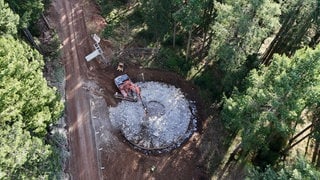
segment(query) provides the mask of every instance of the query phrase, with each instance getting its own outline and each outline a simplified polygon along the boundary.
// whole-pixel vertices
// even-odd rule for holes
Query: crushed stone
[[[169,85],[164,83],[149,81],[151,82],[138,82],[137,85],[141,87],[141,93],[143,104],[140,100],[137,102],[122,101],[115,107],[110,107],[109,111],[109,115],[112,126],[121,130],[126,139],[138,147],[146,150],[170,149],[178,147],[185,140],[196,130],[196,112],[195,103],[187,100],[181,90],[172,85]],[[146,111],[144,110],[143,103],[147,106]]]

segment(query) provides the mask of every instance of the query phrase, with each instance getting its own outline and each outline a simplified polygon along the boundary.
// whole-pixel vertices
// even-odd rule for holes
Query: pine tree
[[[222,3],[217,1],[215,2],[216,16],[215,21],[212,27],[213,33],[213,38],[209,52],[209,57],[212,61],[216,61],[224,76],[222,80],[222,84],[225,92],[230,93],[234,86],[238,86],[243,78],[244,78],[250,69],[247,65],[251,55],[253,57],[257,55],[260,47],[263,43],[263,41],[278,29],[280,25],[279,20],[280,13],[281,13],[279,4],[271,0],[255,1],[231,0],[227,0]],[[257,58],[252,62],[250,64],[257,63]]]
[[[63,107],[59,97],[55,92],[55,90],[47,86],[47,83],[42,74],[43,62],[42,56],[36,51],[30,48],[27,44],[8,35],[5,37],[0,37],[0,179],[17,179],[42,177],[46,177],[52,167],[43,167],[43,164],[48,164],[48,158],[52,154],[51,147],[45,144],[44,140],[49,125],[57,120],[61,113]]]
[[[262,179],[266,180],[281,179],[285,180],[288,179],[297,179],[295,180],[302,179],[308,179],[313,180],[320,179],[320,171],[318,171],[315,167],[302,157],[297,157],[295,161],[292,163],[280,168],[278,167],[274,168],[269,166],[264,170],[262,170],[256,167],[251,167],[249,168],[249,172],[247,177],[251,179]]]
[[[6,0],[12,10],[20,16],[20,20],[19,25],[20,28],[25,28],[29,27],[30,24],[34,24],[38,19],[39,18],[41,13],[43,12],[44,8],[43,0],[30,0],[26,1],[12,0]]]
[[[304,123],[300,116],[303,110],[307,108],[320,105],[320,45],[314,50],[309,48],[301,49],[291,58],[279,55],[275,56],[270,66],[261,66],[259,70],[252,70],[247,80],[248,84],[246,91],[242,93],[235,91],[230,98],[225,98],[222,115],[226,126],[231,130],[241,132],[242,142],[244,152],[251,152],[256,155],[267,156],[274,152],[279,153],[288,142],[289,137],[295,133],[295,125]]]
[[[318,42],[319,44],[319,38],[320,32],[319,28],[320,22],[320,1],[316,0],[307,0],[309,1],[301,0],[292,0],[290,1],[281,1],[281,27],[271,43],[265,51],[262,57],[263,63],[267,64],[271,63],[269,61],[271,60],[274,53],[280,54],[293,55],[296,50],[304,46],[309,45],[314,48]]]
[[[180,24],[181,25],[181,29],[189,33],[188,34],[186,49],[186,61],[187,61],[190,54],[191,42],[192,38],[192,34],[194,27],[200,25],[201,23],[201,16],[203,9],[204,1],[197,0],[194,0],[190,1],[179,1],[175,2],[179,9],[175,12],[173,14],[173,18],[176,24]]]
[[[13,13],[13,11],[9,8],[8,4],[3,1],[5,0],[0,0],[0,35],[9,34],[15,34],[17,33],[17,29],[16,27],[19,21],[19,16]]]

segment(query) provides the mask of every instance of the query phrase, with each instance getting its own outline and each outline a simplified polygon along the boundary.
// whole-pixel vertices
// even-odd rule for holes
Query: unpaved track
[[[92,43],[86,27],[90,28],[89,23],[95,29],[90,31],[95,32],[102,29],[98,22],[103,18],[98,15],[100,11],[96,7],[93,0],[52,0],[52,6],[50,11],[50,15],[54,28],[57,29],[59,36],[63,44],[63,62],[65,67],[66,91],[66,117],[68,128],[69,147],[71,154],[66,172],[70,174],[70,179],[77,180],[85,179],[92,180],[108,179],[123,180],[131,179],[135,180],[148,179],[179,179],[183,180],[202,179],[208,179],[203,163],[206,157],[201,152],[200,146],[201,138],[200,130],[191,137],[183,146],[168,153],[157,155],[144,154],[132,148],[125,140],[118,130],[113,128],[108,117],[108,106],[114,106],[118,103],[112,96],[117,89],[112,80],[121,72],[117,72],[113,66],[106,66],[98,61],[93,61],[86,63],[84,57],[92,51]],[[188,95],[187,98],[196,102],[200,100],[196,95],[196,89],[177,75],[173,73],[152,69],[145,69],[135,65],[126,63],[125,73],[129,74],[133,81],[139,80],[140,74],[144,74],[143,81],[159,81],[179,87]],[[90,103],[90,97],[92,97],[90,84],[98,84],[98,89],[92,88],[105,99],[105,103],[93,102]],[[106,43],[103,47],[106,53],[110,46],[105,41],[101,41],[101,44]],[[200,120],[205,119],[205,117],[199,113]],[[156,167],[156,171],[150,171],[151,167]],[[85,23],[84,13],[87,19]],[[89,72],[88,68],[89,64],[91,67]],[[201,106],[196,106],[201,110]]]
[[[79,0],[53,0],[54,9],[58,23],[57,27],[59,36],[63,44],[63,62],[65,66],[66,94],[66,118],[68,126],[68,130],[69,144],[71,155],[69,159],[68,169],[71,179],[79,180],[80,179],[99,179],[99,172],[96,148],[90,116],[89,93],[82,87],[87,78],[87,66],[84,58],[86,54],[90,53],[90,46],[83,13],[83,9]]]

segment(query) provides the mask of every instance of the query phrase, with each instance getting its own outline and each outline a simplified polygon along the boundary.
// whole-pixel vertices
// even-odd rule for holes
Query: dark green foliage
[[[156,61],[166,69],[177,72],[178,73],[185,76],[192,65],[189,60],[188,63],[183,56],[178,54],[177,52],[170,48],[162,48],[160,51]]]
[[[108,24],[105,28],[102,33],[103,37],[108,38],[112,37],[113,38],[117,39],[117,40],[122,38],[124,34],[122,33],[131,34],[131,32],[127,31],[131,28],[135,28],[135,26],[140,25],[144,22],[142,22],[143,16],[140,8],[136,8],[134,11],[129,8],[125,3],[117,1],[115,2],[107,2],[99,1],[100,6],[102,9],[103,14],[105,14],[107,23]]]
[[[299,51],[291,58],[284,56],[276,56],[269,67],[262,66],[259,70],[252,70],[248,78],[248,85],[246,91],[239,93],[236,90],[230,98],[225,98],[222,114],[225,125],[232,131],[240,130],[242,139],[243,148],[245,152],[251,152],[257,155],[260,160],[264,157],[269,158],[263,154],[274,152],[279,152],[287,142],[289,137],[295,133],[295,124],[300,124],[304,123],[301,118],[301,114],[304,109],[319,104],[320,90],[320,45],[315,50],[309,49],[303,49]],[[271,159],[262,159],[262,161],[267,161]],[[277,143],[280,147],[275,146]]]
[[[127,18],[129,21],[129,25],[132,27],[140,27],[140,25],[144,23],[144,13],[142,9],[143,8],[135,8],[131,15],[128,17]]]
[[[114,1],[102,0],[96,0],[96,1],[99,5],[101,9],[102,14],[103,16],[107,16],[113,9],[116,9],[120,7],[125,5],[126,4],[126,0],[118,0]]]
[[[290,56],[294,54],[296,50],[301,48],[304,46],[309,45],[314,48],[319,40],[320,10],[320,4],[319,0],[307,0],[309,1],[301,0],[293,0],[289,1],[281,1],[281,9],[282,13],[280,21],[282,25],[280,29],[267,49],[264,53],[262,58],[264,63],[268,64],[274,53],[283,54]]]
[[[40,48],[41,48],[43,52],[42,52],[45,57],[46,61],[48,59],[53,60],[57,60],[59,58],[60,54],[60,50],[59,50],[61,46],[61,42],[56,32],[51,32],[51,36],[50,41],[49,41],[45,43],[41,44]]]
[[[222,93],[222,87],[219,80],[219,73],[217,69],[213,69],[209,68],[209,69],[205,71],[199,76],[198,76],[194,79],[194,83],[202,89],[202,96],[205,100],[209,101],[213,101],[221,98],[222,96],[221,91]],[[213,78],[216,77],[217,79]]]
[[[50,6],[52,2],[52,0],[43,0],[44,8],[44,9],[48,9]]]
[[[107,38],[110,37],[117,35],[117,31],[114,30],[118,27],[119,27],[123,18],[123,15],[122,17],[121,12],[114,10],[116,11],[111,11],[106,19],[107,20],[108,26],[104,29],[102,33],[103,37]]]
[[[104,38],[107,38],[113,35],[114,27],[115,29],[114,25],[110,24],[111,25],[107,25],[109,26],[107,27],[103,30],[102,35]]]
[[[311,180],[315,180],[320,179],[320,172],[308,162],[308,161],[301,157],[297,157],[295,161],[292,165],[287,165],[283,167],[278,168],[274,168],[270,166],[264,169],[262,169],[255,167],[250,167],[248,173],[249,171],[248,176],[247,178],[251,179],[272,180],[276,179],[281,180],[285,180],[290,179],[297,180],[304,179]]]
[[[285,56],[278,56],[274,58],[275,63],[269,67],[259,66],[264,60],[264,54],[270,53],[270,59],[275,51],[290,55],[306,44],[315,47],[319,42],[319,0],[295,0],[289,1],[257,0],[245,1],[241,0],[205,1],[195,0],[190,1],[172,0],[158,1],[154,0],[132,1],[127,4],[123,1],[111,1],[114,6],[110,5],[110,1],[99,0],[103,10],[108,10],[102,14],[108,14],[108,24],[105,34],[113,38],[119,36],[132,40],[124,43],[116,40],[119,44],[130,47],[143,44],[142,47],[152,47],[156,44],[160,46],[160,52],[155,56],[156,67],[172,70],[185,76],[192,74],[194,83],[201,88],[202,97],[211,103],[226,94],[223,113],[226,126],[233,132],[240,130],[243,138],[243,144],[245,151],[253,152],[255,163],[264,166],[278,162],[279,153],[286,144],[289,136],[295,132],[294,124],[304,123],[300,117],[301,110],[319,103],[318,90],[311,84],[319,82],[316,63],[311,65],[302,61],[310,62],[307,57],[318,57],[311,54],[311,50],[301,51],[291,59]],[[205,59],[209,62],[204,69],[191,68],[196,71],[199,70],[195,77],[190,71],[191,67]],[[128,27],[130,32],[126,34],[118,31],[119,27]],[[186,56],[192,57],[199,54],[203,55],[186,60]],[[190,43],[190,54],[185,46]],[[273,45],[272,41],[277,42],[277,45]],[[122,6],[122,11],[117,10]],[[115,12],[112,16],[109,12]]]
[[[153,41],[157,41],[162,40],[165,35],[169,32],[172,25],[171,15],[172,5],[172,1],[170,0],[160,0],[162,1],[156,0],[143,0],[142,3],[142,10],[144,14],[144,22],[145,22],[147,26],[147,30],[153,34]]]
[[[260,47],[265,39],[278,29],[280,25],[279,22],[279,16],[281,13],[279,4],[270,0],[262,1],[248,1],[237,0],[233,1],[227,1],[224,3],[216,3],[215,6],[217,15],[216,20],[212,28],[214,34],[209,53],[209,57],[211,57],[212,61],[218,61],[218,68],[222,70],[223,76],[221,80],[224,90],[227,94],[231,93],[234,86],[239,86],[249,70],[247,61],[251,55],[252,56],[258,53]]]
[[[139,37],[139,38],[144,40],[148,42],[152,42],[153,39],[154,41],[155,36],[154,38],[154,33],[147,30],[144,30],[140,31],[138,34],[137,32],[137,37]]]
[[[175,46],[182,48],[184,47],[186,43],[185,44],[184,36],[182,35],[178,35],[174,38],[176,38],[175,41]],[[168,47],[172,46],[173,42],[173,38],[170,34],[169,36],[165,37],[162,43],[163,46]]]
[[[30,0],[26,1],[16,0],[6,0],[6,1],[14,12],[18,14],[20,16],[20,20],[19,27],[22,28],[26,28],[30,26],[30,25],[34,25],[40,16],[44,9],[44,7],[43,0]]]
[[[180,24],[181,24],[182,28],[188,31],[191,30],[192,30],[193,27],[198,25],[201,23],[202,13],[204,7],[205,1],[197,0],[193,0],[186,3],[185,3],[182,1],[172,1],[175,2],[176,11],[173,12],[173,17],[176,22]]]

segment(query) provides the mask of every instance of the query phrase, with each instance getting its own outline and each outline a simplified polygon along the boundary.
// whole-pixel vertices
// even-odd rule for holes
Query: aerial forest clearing
[[[0,0],[0,25],[0,179],[191,179],[320,179],[320,154],[319,123],[320,101],[320,5],[318,0],[265,1],[222,1],[210,0],[178,1],[174,0],[158,1],[135,0],[121,1],[83,0],[33,0],[26,2]]]

